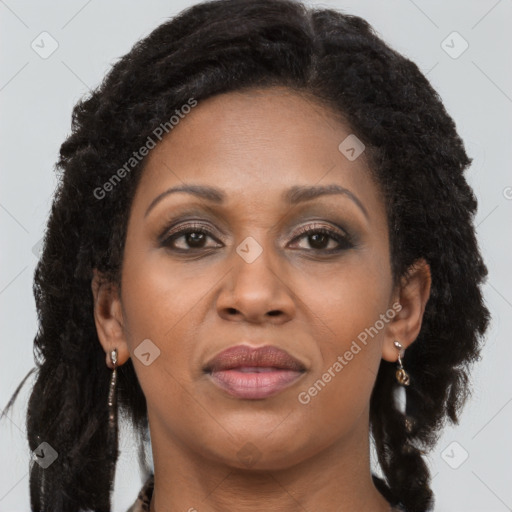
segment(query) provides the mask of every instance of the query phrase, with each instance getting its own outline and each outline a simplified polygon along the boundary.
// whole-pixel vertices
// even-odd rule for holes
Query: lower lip
[[[282,369],[276,369],[259,372],[243,372],[236,369],[211,372],[210,377],[215,384],[231,395],[243,399],[262,399],[276,394],[289,386],[302,376],[304,372]]]

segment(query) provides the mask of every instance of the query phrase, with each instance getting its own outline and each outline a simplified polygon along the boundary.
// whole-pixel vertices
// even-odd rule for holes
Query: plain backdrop
[[[455,1],[395,0],[385,2],[365,0],[333,0],[315,4],[339,9],[366,18],[388,43],[417,63],[441,96],[474,162],[467,176],[480,202],[476,222],[478,239],[489,270],[489,278],[483,292],[493,318],[482,360],[473,370],[473,396],[465,408],[459,426],[448,426],[434,451],[429,457],[438,512],[502,512],[512,509],[512,388],[511,384],[512,276],[510,270],[512,203],[512,126],[512,77],[510,65],[512,2],[508,0],[459,0]],[[53,171],[60,145],[69,134],[72,106],[91,88],[97,86],[114,61],[127,52],[135,42],[194,1],[190,1],[52,0],[44,2],[13,0],[0,0],[0,162],[1,166],[0,201],[1,250],[0,279],[1,350],[0,363],[0,408],[4,407],[19,382],[34,365],[32,345],[37,326],[32,279],[56,181]],[[0,511],[29,511],[28,474],[30,455],[25,434],[25,406],[33,380],[29,379],[8,419],[0,423]],[[121,441],[122,456],[118,466],[113,510],[123,512],[134,500],[141,484],[135,447],[129,431],[123,427]]]

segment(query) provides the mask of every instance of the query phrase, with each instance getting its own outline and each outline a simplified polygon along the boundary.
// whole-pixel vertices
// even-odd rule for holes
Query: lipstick
[[[274,395],[289,387],[305,373],[306,369],[304,365],[285,351],[274,346],[269,345],[258,348],[253,348],[247,345],[238,345],[225,350],[212,359],[205,365],[204,370],[210,377],[212,382],[230,395],[243,399],[263,399]]]

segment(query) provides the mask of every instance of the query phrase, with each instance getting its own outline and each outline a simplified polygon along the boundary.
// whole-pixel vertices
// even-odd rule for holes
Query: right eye
[[[213,247],[218,247],[218,245],[207,247],[205,244],[208,238],[216,240],[211,233],[202,226],[197,224],[193,224],[182,227],[178,230],[170,232],[172,233],[163,239],[162,245],[172,250],[180,252],[191,252],[203,249],[209,249]]]

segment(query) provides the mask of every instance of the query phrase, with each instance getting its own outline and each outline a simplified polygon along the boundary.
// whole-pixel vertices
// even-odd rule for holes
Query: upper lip
[[[287,369],[297,371],[305,371],[305,366],[298,360],[282,349],[270,345],[254,348],[247,345],[239,345],[228,348],[209,360],[204,367],[204,371],[210,373],[216,371],[227,370],[240,367],[272,367],[280,369]]]

